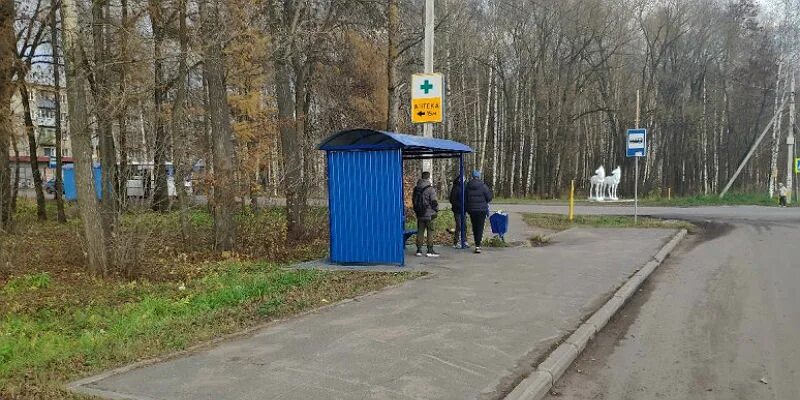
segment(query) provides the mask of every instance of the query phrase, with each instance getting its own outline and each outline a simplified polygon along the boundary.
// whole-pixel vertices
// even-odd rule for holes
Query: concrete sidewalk
[[[555,235],[550,246],[539,248],[490,249],[478,256],[462,251],[442,249],[443,257],[437,260],[409,257],[412,268],[431,270],[435,275],[266,328],[251,336],[230,341],[183,357],[109,376],[86,380],[75,390],[111,398],[150,399],[444,399],[501,398],[551,347],[579,325],[581,320],[596,310],[623,281],[646,263],[675,232],[668,230],[610,229],[574,229]]]

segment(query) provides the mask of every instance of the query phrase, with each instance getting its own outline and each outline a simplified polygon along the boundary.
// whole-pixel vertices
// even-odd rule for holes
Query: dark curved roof
[[[319,150],[332,151],[350,151],[392,149],[401,149],[405,158],[433,156],[443,157],[456,156],[465,153],[472,153],[473,149],[464,144],[450,140],[433,138],[367,129],[354,129],[339,132],[328,137],[319,145]]]

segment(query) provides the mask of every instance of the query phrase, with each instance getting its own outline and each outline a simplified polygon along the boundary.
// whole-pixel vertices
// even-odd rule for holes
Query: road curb
[[[608,322],[619,309],[630,299],[649,276],[669,255],[687,234],[687,229],[682,229],[656,253],[652,260],[629,278],[614,294],[610,299],[587,320],[568,338],[561,344],[527,377],[516,386],[504,399],[508,400],[539,400],[545,397],[553,386],[585,348],[587,344]]]

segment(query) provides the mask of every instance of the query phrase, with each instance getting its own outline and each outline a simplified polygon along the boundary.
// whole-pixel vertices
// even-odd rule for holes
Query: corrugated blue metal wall
[[[402,162],[401,149],[376,151],[331,151],[327,152],[330,231],[330,254],[332,262],[343,264],[404,264],[403,232],[404,228],[404,214],[402,192]]]
[[[77,191],[75,177],[74,164],[64,165],[62,175],[64,190],[64,198],[68,201],[73,201],[77,200]],[[102,173],[100,165],[95,165],[92,169],[95,185],[95,189],[98,199],[102,199]]]

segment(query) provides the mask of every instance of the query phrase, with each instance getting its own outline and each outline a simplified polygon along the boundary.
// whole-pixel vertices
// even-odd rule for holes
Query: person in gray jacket
[[[417,221],[417,234],[416,243],[417,247],[416,256],[423,256],[422,249],[424,239],[427,233],[427,251],[426,255],[429,257],[436,257],[440,256],[435,251],[433,246],[434,236],[433,220],[437,217],[438,209],[438,204],[436,191],[433,187],[430,177],[430,172],[424,171],[413,192],[412,202]]]

